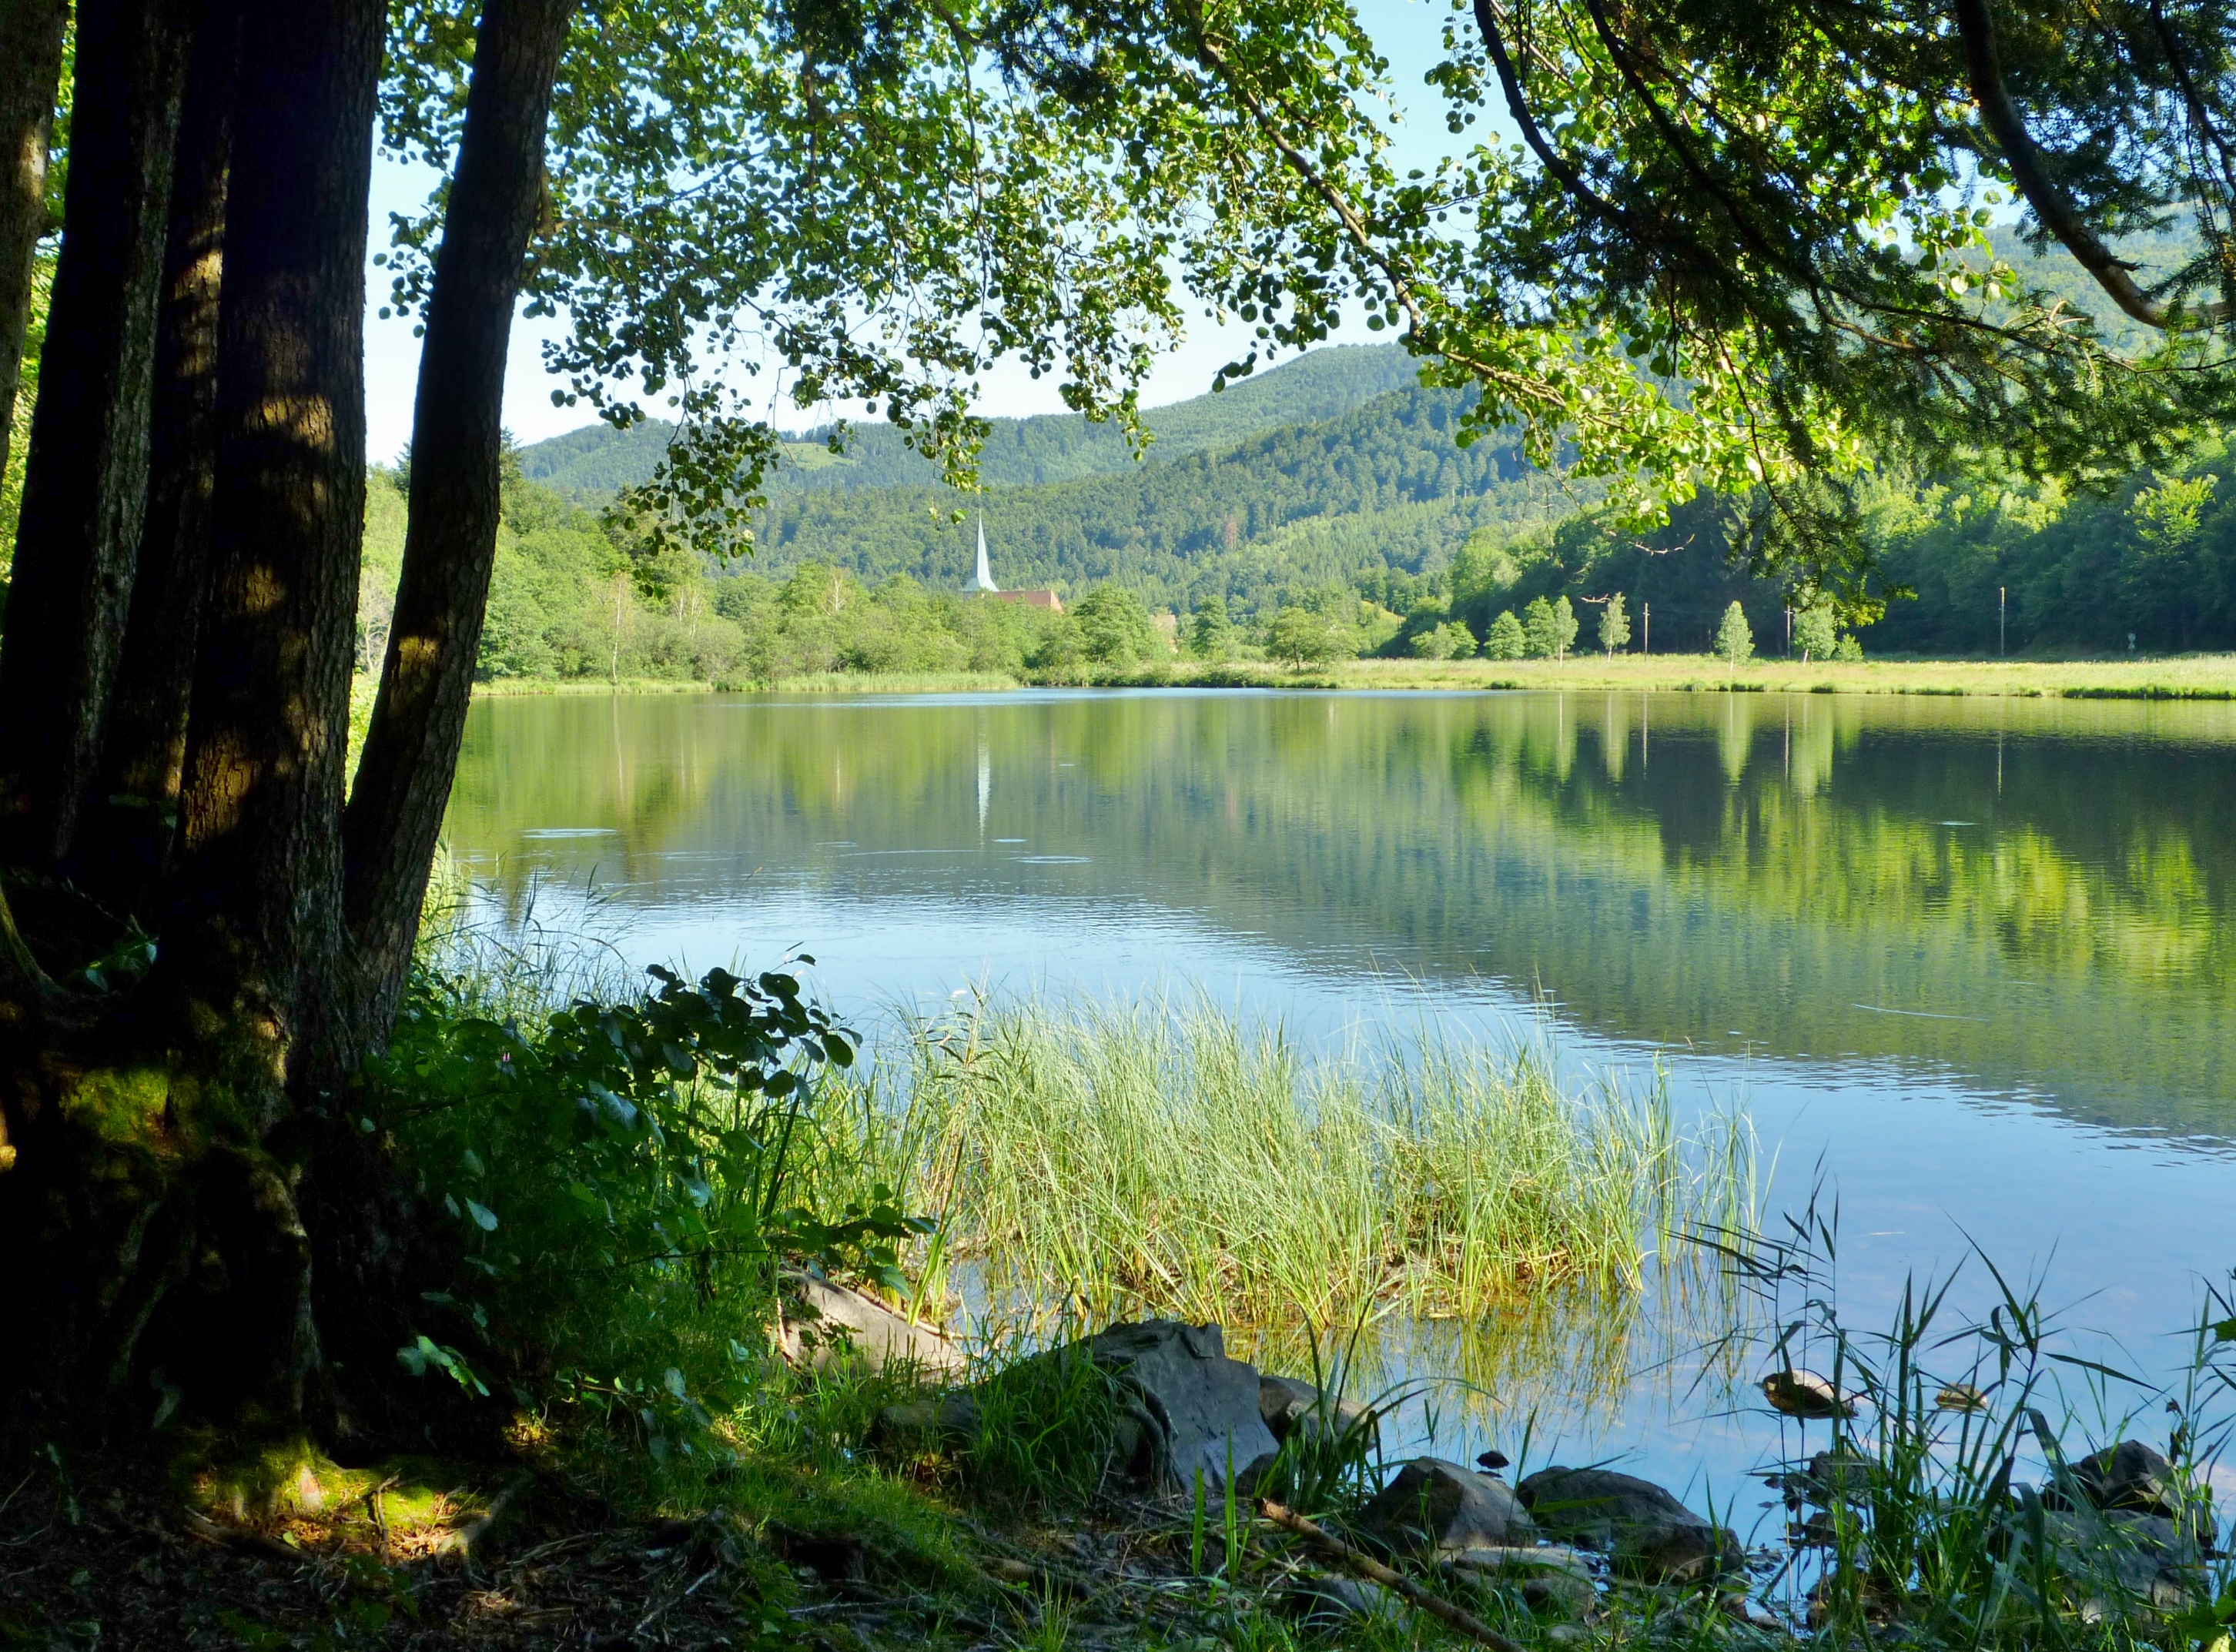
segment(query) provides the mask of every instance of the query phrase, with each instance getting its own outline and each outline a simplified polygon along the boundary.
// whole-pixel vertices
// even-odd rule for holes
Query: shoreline
[[[741,693],[795,695],[1003,693],[1047,688],[1233,688],[1365,692],[1505,692],[1805,693],[1976,698],[2236,701],[2236,654],[2201,654],[2150,659],[2044,660],[1890,659],[1805,664],[1773,659],[1752,661],[1735,671],[1707,655],[1579,657],[1565,661],[1446,661],[1358,659],[1293,669],[1269,662],[1171,662],[1066,675],[982,672],[876,674],[837,672],[763,685],[651,679],[602,680],[505,679],[475,684],[476,698],[552,695]]]

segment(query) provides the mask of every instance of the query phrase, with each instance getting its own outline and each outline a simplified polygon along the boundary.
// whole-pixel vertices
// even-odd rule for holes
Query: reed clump
[[[904,1020],[872,1063],[825,1087],[825,1168],[905,1190],[911,1208],[944,1212],[932,1262],[972,1259],[989,1290],[1100,1320],[1146,1312],[1249,1328],[1279,1322],[1343,1323],[1385,1309],[1415,1318],[1472,1316],[1555,1288],[1627,1291],[1674,1233],[1742,1215],[1752,1196],[1752,1157],[1743,1128],[1730,1123],[1689,1134],[1677,1126],[1664,1073],[1564,1091],[1553,1051],[1541,1038],[1496,1048],[1430,1025],[1315,1055],[1276,1024],[1252,1022],[1201,1000],[984,1004],[954,1018]]]

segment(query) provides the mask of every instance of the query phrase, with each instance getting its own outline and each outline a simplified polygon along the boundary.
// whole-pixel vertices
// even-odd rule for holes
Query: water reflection
[[[760,919],[775,909],[970,932],[977,958],[1032,957],[1052,927],[1180,922],[1216,972],[1223,940],[1264,947],[1331,981],[1378,969],[1467,994],[1489,983],[1549,993],[1569,1021],[1612,1039],[1719,1048],[1738,1031],[1757,1055],[1924,1061],[1989,1090],[2042,1098],[2092,1121],[2160,1131],[2231,1136],[2231,869],[2236,869],[2236,711],[2224,705],[1747,695],[1305,696],[1181,694],[891,702],[663,698],[502,700],[477,705],[449,826],[453,844],[516,913],[534,888],[587,889],[696,932],[705,962],[771,941]],[[867,954],[835,989],[902,990]]]
[[[970,980],[1062,993],[1194,983],[1325,1040],[1400,1016],[1552,1013],[1579,1066],[1636,1066],[1669,1052],[1682,1098],[1750,1110],[1779,1170],[1771,1208],[1802,1202],[1820,1174],[1845,1203],[1841,1283],[1850,1325],[1881,1322],[1910,1274],[1947,1273],[1978,1235],[2008,1269],[2047,1268],[2048,1298],[2126,1343],[2121,1361],[2162,1369],[2205,1274],[2224,1276],[2236,1242],[2226,1156],[2236,1144],[2236,705],[1755,695],[1045,694],[963,699],[564,698],[477,704],[447,830],[497,922],[595,923],[635,960],[761,961],[798,942],[817,954],[819,985],[852,1014],[872,1019],[880,1001],[936,1005]],[[1551,1297],[1479,1322],[1378,1328],[1361,1382],[1422,1381],[1401,1428],[1463,1457],[1533,1426],[1576,1461],[1626,1455],[1667,1484],[1738,1474],[1778,1446],[1776,1426],[1736,1403],[1754,1372],[1707,1355],[1729,1303],[1708,1290],[1595,1303]],[[1976,1264],[1951,1312],[1985,1312]],[[1279,1363],[1309,1362],[1292,1331]]]

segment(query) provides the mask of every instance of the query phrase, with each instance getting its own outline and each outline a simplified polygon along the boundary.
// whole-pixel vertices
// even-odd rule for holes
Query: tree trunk
[[[88,810],[82,860],[88,885],[123,910],[137,910],[161,877],[175,838],[191,679],[207,569],[214,472],[220,299],[232,108],[240,43],[238,0],[214,0],[197,33],[181,121],[156,351],[150,480],[126,639],[111,698],[102,764]]]
[[[346,915],[363,1000],[355,1016],[363,1041],[379,1042],[392,1019],[412,953],[431,862],[455,771],[491,575],[499,521],[503,383],[514,307],[543,193],[545,133],[555,78],[575,0],[488,0],[479,27],[464,133],[427,312],[415,412],[406,547],[377,703],[346,812]]]
[[[92,781],[110,679],[123,633],[145,499],[155,311],[188,30],[187,0],[86,0],[80,10],[65,227],[42,360],[42,393],[33,417],[12,584],[0,646],[0,783],[5,829],[19,860],[52,865],[68,850],[81,798]]]
[[[7,469],[37,244],[52,230],[45,193],[51,125],[57,92],[68,0],[0,0],[0,475]]]
[[[178,1015],[173,1032],[202,1078],[200,1095],[222,1105],[222,1151],[203,1154],[195,1180],[208,1193],[201,1229],[243,1276],[226,1295],[239,1352],[195,1400],[209,1411],[252,1401],[273,1416],[299,1415],[319,1354],[310,1297],[313,1245],[299,1213],[299,1184],[335,1131],[332,1092],[341,1077],[328,1039],[328,997],[341,956],[339,830],[354,607],[364,508],[363,311],[372,121],[386,13],[380,0],[248,0],[244,8],[227,206],[218,354],[209,578],[194,678],[181,799],[181,855],[148,998]],[[195,1333],[171,1320],[155,1345]]]
[[[182,860],[164,947],[197,995],[257,1025],[271,1083],[298,1086],[316,1065],[325,997],[340,954],[340,816],[365,481],[363,309],[372,119],[385,16],[380,0],[247,0],[244,19],[227,203],[214,423],[216,455],[208,587],[194,677],[182,791]]]

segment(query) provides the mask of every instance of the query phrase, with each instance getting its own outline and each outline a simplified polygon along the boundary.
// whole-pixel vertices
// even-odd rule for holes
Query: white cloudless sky
[[[1393,135],[1401,165],[1427,166],[1455,143],[1445,132],[1437,95],[1423,86],[1423,75],[1442,57],[1443,0],[1359,0],[1359,9],[1391,67],[1391,78],[1404,121]],[[391,462],[409,441],[419,354],[411,321],[378,317],[391,289],[388,272],[369,266],[365,327],[368,452],[377,462]],[[560,383],[543,370],[541,344],[561,329],[561,321],[516,319],[509,354],[504,408],[505,423],[522,442],[533,442],[592,423],[583,407],[554,407],[550,393]],[[1237,321],[1221,328],[1193,305],[1187,333],[1180,348],[1160,359],[1144,387],[1144,405],[1157,405],[1206,393],[1218,368],[1249,349],[1251,329]],[[978,410],[990,416],[1023,416],[1063,410],[1053,377],[1034,382],[1022,368],[1004,364],[983,377]],[[378,253],[388,246],[389,213],[414,211],[424,200],[433,174],[424,167],[376,159],[372,205],[372,250]],[[788,428],[825,422],[839,409],[801,412],[786,401],[771,411]],[[1365,342],[1378,337],[1355,326],[1337,342]]]

